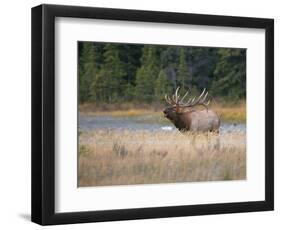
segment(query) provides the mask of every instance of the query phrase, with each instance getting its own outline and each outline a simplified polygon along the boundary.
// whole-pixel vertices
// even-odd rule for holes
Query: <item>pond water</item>
[[[123,117],[101,116],[79,116],[79,129],[82,131],[88,131],[98,129],[106,129],[135,130],[158,131],[162,130],[165,131],[171,131],[176,130],[172,123],[166,122],[160,122],[154,119],[150,119],[150,118],[146,116],[128,117]],[[220,129],[220,133],[239,132],[246,132],[246,123],[234,123],[222,122]]]

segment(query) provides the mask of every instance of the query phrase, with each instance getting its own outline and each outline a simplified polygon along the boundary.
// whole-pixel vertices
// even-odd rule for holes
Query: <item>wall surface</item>
[[[228,15],[258,17],[275,18],[275,87],[278,89],[281,83],[279,78],[280,66],[276,64],[280,58],[281,51],[280,42],[280,18],[281,20],[279,1],[268,0],[258,1],[233,0],[229,1],[219,0],[205,1],[201,0],[191,1],[186,0],[160,1],[143,0],[139,1],[127,0],[97,0],[93,1],[81,0],[60,0],[43,2],[34,0],[24,1],[2,1],[0,19],[1,26],[0,59],[1,66],[0,89],[1,112],[0,117],[1,136],[0,141],[1,150],[0,173],[1,188],[0,205],[1,229],[39,229],[39,226],[30,222],[30,171],[31,167],[30,162],[30,127],[31,121],[30,112],[31,108],[30,99],[31,95],[30,90],[31,86],[30,75],[30,8],[41,3],[79,5],[118,8],[138,9],[149,10]],[[281,199],[281,182],[280,178],[281,170],[278,166],[281,159],[280,155],[281,145],[279,140],[281,136],[281,123],[276,118],[275,123],[275,179],[275,212],[267,212],[236,214],[159,219],[91,224],[78,224],[69,226],[56,226],[55,229],[89,229],[94,227],[101,229],[145,229],[149,228],[164,229],[229,229],[276,229],[281,220]],[[275,117],[281,117],[280,100],[281,94],[279,90],[275,90]]]

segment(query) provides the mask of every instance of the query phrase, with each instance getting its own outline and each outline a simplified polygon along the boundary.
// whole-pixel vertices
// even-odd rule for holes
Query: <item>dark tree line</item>
[[[171,94],[179,85],[182,91],[189,90],[193,93],[197,93],[204,88],[208,89],[212,96],[235,101],[246,97],[246,49],[216,48],[194,47],[151,45],[119,44],[115,43],[103,43],[79,42],[78,48],[79,58],[79,99],[80,103],[89,102],[107,102],[112,103],[134,101],[145,102],[149,103],[163,100],[165,93]]]

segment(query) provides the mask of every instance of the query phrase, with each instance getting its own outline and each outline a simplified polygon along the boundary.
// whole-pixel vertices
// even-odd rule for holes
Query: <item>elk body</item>
[[[208,93],[204,89],[198,98],[194,97],[187,100],[187,102],[184,102],[184,98],[189,94],[188,90],[182,98],[178,94],[179,86],[175,93],[171,98],[166,95],[165,94],[165,98],[169,106],[165,108],[163,112],[165,117],[171,121],[175,126],[177,128],[182,132],[192,131],[197,132],[209,132],[207,131],[215,132],[219,132],[220,123],[220,119],[216,112],[207,108],[210,101],[206,102],[206,100]],[[204,107],[204,110],[200,110],[194,107],[199,106],[199,105]]]

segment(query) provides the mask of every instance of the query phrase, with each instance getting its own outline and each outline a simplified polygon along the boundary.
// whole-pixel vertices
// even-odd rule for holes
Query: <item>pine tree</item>
[[[79,100],[81,103],[85,102],[89,100],[91,96],[91,85],[94,80],[96,75],[98,71],[98,67],[96,62],[95,47],[92,42],[86,42],[82,43],[82,52],[81,56],[79,60]]]
[[[107,43],[104,48],[104,62],[99,73],[97,78],[92,84],[92,91],[96,93],[95,97],[102,101],[111,102],[116,102],[119,100],[121,100],[124,95],[124,91],[126,86],[126,81],[125,83],[124,77],[126,73],[124,69],[125,65],[120,58],[120,52],[118,44]]]
[[[187,52],[187,62],[189,67],[189,71],[192,77],[192,87],[195,94],[196,91],[200,91],[204,88],[210,88],[211,83],[213,76],[213,74],[217,60],[217,54],[218,48],[196,47],[188,47],[186,48]]]
[[[136,84],[135,93],[137,100],[142,100],[147,102],[151,102],[155,97],[154,87],[159,71],[159,56],[157,53],[157,48],[154,46],[150,45],[146,45],[143,49],[143,54],[141,60],[142,64],[141,66],[137,71],[136,80]]]
[[[171,84],[170,83],[168,79],[168,77],[165,71],[166,70],[161,70],[159,73],[158,77],[155,83],[155,94],[157,99],[160,100],[164,100],[164,95],[166,94],[170,94],[172,90]]]
[[[126,75],[125,79],[128,84],[126,85],[132,85],[132,87],[135,83],[135,79],[137,70],[140,66],[141,64],[140,58],[141,59],[142,54],[142,50],[143,46],[142,45],[138,45],[124,44],[125,45],[120,45],[120,54],[121,60],[124,64]]]
[[[177,80],[178,78],[178,83],[182,90],[186,91],[186,90],[190,89],[190,88],[192,84],[192,77],[189,71],[189,70],[186,59],[186,49],[187,48],[183,47],[180,49],[179,58],[179,62],[178,73]]]
[[[217,63],[216,67],[214,71],[214,79],[212,85],[212,91],[217,95],[221,96],[225,96],[232,100],[237,100],[241,98],[246,98],[246,50],[240,49],[219,49],[218,51],[219,59]]]

